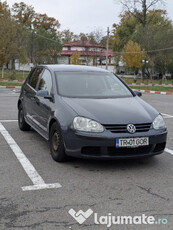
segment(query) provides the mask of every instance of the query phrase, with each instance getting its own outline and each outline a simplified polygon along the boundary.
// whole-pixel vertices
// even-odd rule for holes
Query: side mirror
[[[45,99],[50,99],[48,100],[52,99],[52,96],[50,96],[48,91],[46,90],[39,90],[38,92],[37,90],[36,96],[41,97]]]
[[[134,92],[139,98],[140,96],[141,98],[142,94],[140,91],[134,90]]]

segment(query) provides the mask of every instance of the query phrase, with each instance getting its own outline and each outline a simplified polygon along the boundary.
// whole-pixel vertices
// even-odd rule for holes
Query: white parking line
[[[53,188],[58,188],[63,187],[58,183],[50,184],[46,184],[42,178],[38,173],[34,167],[24,154],[13,138],[11,136],[2,124],[1,122],[0,125],[0,132],[8,144],[18,160],[22,166],[28,176],[31,180],[33,184],[34,185],[28,186],[21,187],[23,191],[32,190],[48,189]]]
[[[166,114],[162,113],[163,117],[166,118],[173,118],[173,115]]]
[[[169,153],[169,154],[173,155],[173,150],[171,150],[167,148],[165,148],[165,152]]]
[[[0,123],[5,123],[14,122],[18,122],[18,120],[0,120]]]

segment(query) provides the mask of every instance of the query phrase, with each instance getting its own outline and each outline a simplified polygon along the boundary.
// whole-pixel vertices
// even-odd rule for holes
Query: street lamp
[[[144,59],[143,58],[142,63],[147,64],[150,62],[146,59]]]
[[[146,64],[150,63],[149,62],[149,60],[145,59],[144,58],[141,62],[144,64],[142,68],[142,82],[144,79],[145,74]]]

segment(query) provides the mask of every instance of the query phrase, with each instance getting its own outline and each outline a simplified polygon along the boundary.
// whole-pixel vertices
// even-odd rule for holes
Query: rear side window
[[[38,90],[47,90],[49,93],[50,94],[52,90],[52,81],[51,74],[46,68],[44,72],[42,75],[39,83]]]
[[[29,80],[29,84],[32,88],[36,89],[36,87],[39,77],[42,73],[43,72],[43,68],[37,68],[32,74]]]

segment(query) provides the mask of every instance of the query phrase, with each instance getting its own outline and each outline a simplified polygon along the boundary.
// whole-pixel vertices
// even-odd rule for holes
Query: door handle
[[[34,96],[30,97],[30,98],[32,102],[40,103],[40,101],[38,97],[37,96]]]
[[[31,101],[35,102],[39,99],[37,97],[37,100],[35,96],[33,96],[32,98],[31,96]]]

